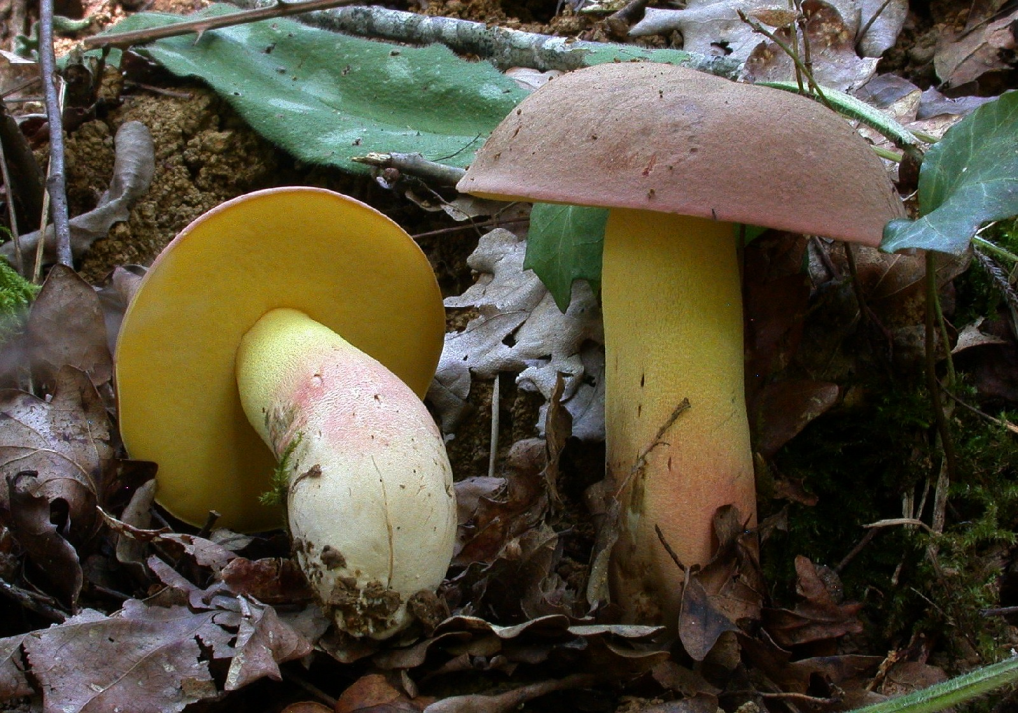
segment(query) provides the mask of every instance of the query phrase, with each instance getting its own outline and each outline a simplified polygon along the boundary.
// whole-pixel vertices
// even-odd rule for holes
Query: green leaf
[[[922,165],[919,183],[919,207],[921,218],[915,221],[901,219],[892,221],[885,227],[881,249],[888,252],[917,248],[955,254],[963,252],[980,226],[987,221],[1002,219],[1018,214],[1018,92],[1011,92],[981,107],[950,129],[942,140],[929,149]]]
[[[977,669],[968,673],[921,690],[876,704],[855,710],[850,713],[935,713],[971,700],[985,693],[1014,683],[1018,677],[1018,657],[1013,656],[1006,660]]]
[[[371,169],[350,159],[372,152],[419,152],[429,159],[460,167],[466,167],[489,133],[527,93],[486,62],[466,62],[441,45],[417,48],[345,36],[280,18],[207,31],[196,40],[194,34],[162,39],[136,49],[177,75],[199,77],[230,103],[253,129],[305,162],[335,166],[353,173],[365,173]],[[139,13],[111,28],[111,33],[162,26],[190,18],[158,13]],[[229,14],[237,9],[220,3],[200,12],[198,16]]]
[[[532,208],[524,267],[534,271],[551,293],[560,311],[565,312],[569,305],[573,281],[586,278],[596,292],[600,287],[603,238],[608,215],[607,209],[537,203]]]

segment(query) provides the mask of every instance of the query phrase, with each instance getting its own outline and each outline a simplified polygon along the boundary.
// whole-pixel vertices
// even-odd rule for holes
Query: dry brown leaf
[[[862,625],[857,616],[863,604],[855,603],[840,604],[831,589],[831,585],[822,578],[819,569],[805,557],[799,556],[794,560],[798,576],[797,590],[803,599],[793,610],[783,609],[764,609],[763,626],[778,645],[787,648],[821,642],[831,642],[848,633],[861,633]]]
[[[342,692],[334,708],[334,713],[401,713],[405,711],[420,711],[425,708],[421,701],[413,701],[400,690],[391,685],[383,674],[368,674],[360,678]]]
[[[813,76],[820,85],[844,91],[849,91],[866,83],[875,73],[878,59],[874,57],[859,57],[856,50],[854,23],[848,22],[833,5],[819,0],[806,0],[801,4],[807,20],[806,33],[809,39],[813,64]],[[776,43],[766,40],[755,47],[746,60],[745,70],[751,81],[791,81],[796,76],[793,61]],[[777,29],[774,34],[787,45],[791,43],[790,31],[786,29]],[[800,56],[805,48],[800,47]]]
[[[112,358],[107,339],[103,311],[98,297],[92,287],[69,268],[57,264],[50,271],[29,315],[26,337],[28,341],[34,376],[45,386],[51,384],[57,372],[65,365],[70,365],[88,374],[93,384],[99,387],[109,382],[112,376]]]
[[[770,458],[813,420],[827,411],[836,403],[840,390],[836,384],[802,379],[792,379],[766,385],[754,398],[751,419],[754,436],[754,446],[764,457]]]
[[[1002,16],[970,17],[968,26],[960,33],[947,33],[940,37],[934,54],[934,65],[937,75],[946,87],[958,87],[979,80],[985,73],[1010,70],[1015,64],[1016,39],[1013,27],[1018,20],[1018,9]]]

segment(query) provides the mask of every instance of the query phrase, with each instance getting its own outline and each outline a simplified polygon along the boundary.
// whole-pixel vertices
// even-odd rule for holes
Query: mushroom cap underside
[[[378,360],[423,397],[434,374],[443,344],[445,323],[441,292],[425,255],[401,228],[376,210],[351,198],[318,188],[286,187],[252,193],[220,205],[192,222],[165,248],[145,276],[123,320],[116,351],[116,380],[121,432],[130,457],[158,462],[159,502],[179,519],[200,526],[212,508],[221,514],[216,524],[242,531],[257,531],[282,526],[281,510],[260,505],[257,498],[269,489],[276,460],[249,423],[241,406],[235,374],[235,353],[243,335],[266,313],[280,306],[300,310]]]
[[[556,78],[523,101],[493,132],[458,185],[458,190],[483,197],[659,211],[755,225],[878,246],[885,223],[905,213],[880,159],[861,136],[840,116],[810,99],[779,90],[741,83],[673,65],[634,62],[597,65]]]

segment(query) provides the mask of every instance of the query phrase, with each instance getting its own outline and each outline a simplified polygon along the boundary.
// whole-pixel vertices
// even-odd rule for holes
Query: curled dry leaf
[[[129,219],[131,206],[149,189],[154,173],[154,145],[148,129],[140,122],[130,121],[124,123],[117,132],[115,139],[116,154],[113,177],[108,190],[101,196],[95,209],[70,219],[72,257],[80,258],[90,247],[95,240],[106,236],[112,224]],[[20,240],[23,253],[29,254],[36,249],[41,234],[37,231],[21,236]],[[52,226],[47,229],[45,256],[48,261],[55,260],[55,246]],[[0,248],[0,253],[10,261],[13,257],[13,246],[9,243]]]
[[[334,707],[334,713],[396,713],[402,711],[410,712],[423,710],[426,704],[422,701],[412,700],[402,691],[391,684],[385,675],[375,673],[364,675],[342,692]]]
[[[102,502],[116,469],[109,418],[101,399],[86,374],[69,366],[57,371],[52,399],[48,402],[26,393],[12,390],[0,391],[0,472],[3,482],[0,492],[0,519],[7,524],[32,561],[43,570],[63,601],[73,605],[83,581],[75,547],[88,542],[98,527],[96,506]]]

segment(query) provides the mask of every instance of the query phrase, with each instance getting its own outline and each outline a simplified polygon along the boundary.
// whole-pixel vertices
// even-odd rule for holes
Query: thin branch
[[[926,290],[925,343],[926,378],[931,400],[931,405],[946,462],[946,477],[952,482],[956,481],[957,463],[953,439],[940,395],[939,381],[936,374],[937,326],[937,314],[939,310],[939,300],[937,292],[936,269],[936,253],[929,250],[926,254]]]
[[[322,10],[348,4],[357,0],[306,0],[302,2],[289,2],[278,0],[274,5],[223,15],[186,21],[160,27],[88,37],[81,42],[85,48],[109,47],[124,48],[160,39],[192,33],[197,33],[199,37],[208,30],[295,15],[317,10]]]
[[[815,94],[829,110],[837,111],[827,99],[822,90],[807,67],[798,56],[797,52],[773,33],[769,31],[758,22],[748,17],[742,10],[738,10],[738,15],[743,22],[749,25],[752,29],[778,45],[793,62],[797,70],[805,76],[809,85],[811,92]]]
[[[374,6],[351,6],[311,13],[297,19],[301,22],[324,29],[358,36],[417,45],[442,44],[461,55],[473,55],[487,60],[502,71],[511,67],[529,67],[544,71],[554,69],[568,71],[600,62],[664,58],[690,68],[734,79],[739,75],[741,64],[729,58],[709,56],[677,50],[651,49],[630,45],[596,42],[525,32],[477,22],[437,16],[428,16]],[[266,0],[235,0],[246,8],[259,6]]]
[[[43,86],[49,129],[49,174],[47,179],[56,243],[57,262],[73,268],[73,261],[70,244],[70,232],[66,192],[66,183],[64,159],[64,143],[62,119],[62,109],[57,85],[58,77],[55,68],[55,58],[53,46],[53,0],[40,0],[39,49],[43,78]]]
[[[426,181],[445,186],[455,186],[466,173],[465,169],[447,165],[426,159],[419,153],[377,153],[373,152],[363,156],[352,157],[352,161],[380,168],[390,168]]]

